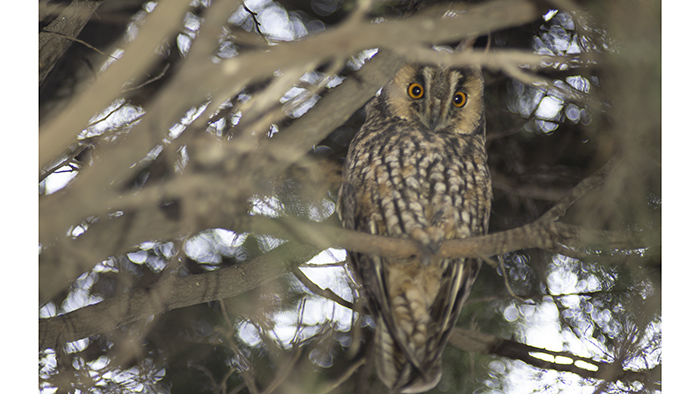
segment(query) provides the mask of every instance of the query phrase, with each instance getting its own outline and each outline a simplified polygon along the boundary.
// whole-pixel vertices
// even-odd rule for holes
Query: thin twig
[[[278,386],[284,382],[293,370],[297,363],[300,357],[303,353],[303,347],[299,346],[295,346],[292,355],[282,369],[278,372],[273,380],[265,390],[260,394],[271,394]]]
[[[619,161],[616,157],[613,157],[602,167],[590,176],[586,178],[571,190],[558,202],[548,211],[538,219],[538,222],[551,222],[559,220],[573,204],[577,200],[589,191],[600,186]]]
[[[319,390],[318,394],[325,394],[330,392],[338,387],[352,376],[358,368],[365,364],[367,358],[362,357],[347,368],[343,374],[338,378],[332,382],[328,383],[325,387]]]
[[[217,385],[215,378],[209,370],[203,366],[195,364],[191,364],[190,367],[203,373],[209,380],[212,387],[216,387]]]
[[[49,168],[48,168],[40,173],[39,179],[40,183],[42,181],[62,167],[67,165],[88,148],[93,148],[93,144],[83,143],[84,144],[78,143],[70,147],[70,153],[62,160]]]
[[[305,286],[312,292],[320,296],[330,300],[353,311],[354,305],[341,297],[331,290],[327,288],[322,289],[315,283],[308,278],[299,268],[295,268],[293,271],[294,276]]]
[[[299,267],[306,268],[330,267],[345,267],[347,264],[347,260],[342,260],[344,261],[334,262],[324,263],[320,264],[314,263],[306,263],[299,265]]]
[[[508,292],[511,296],[521,302],[525,303],[526,301],[515,293],[512,289],[509,282],[507,272],[505,268],[504,259],[500,258],[499,262],[495,262],[495,261],[488,257],[482,256],[481,259],[488,262],[492,267],[497,267],[501,270],[504,280],[505,285]]]
[[[260,28],[261,24],[257,19],[257,12],[254,12],[243,3],[243,8],[244,8],[246,12],[248,12],[251,17],[252,21],[253,20],[256,31],[263,37],[268,44],[267,39],[263,33]]]
[[[240,383],[240,384],[232,389],[228,394],[236,394],[242,390],[242,389],[246,387],[246,384],[244,383]]]
[[[258,392],[255,375],[254,376],[255,370],[250,363],[247,358],[235,342],[235,341],[228,336],[226,344],[235,352],[238,362],[242,366],[239,368],[235,368],[243,379],[245,384],[251,393],[257,394]],[[224,299],[220,299],[218,302],[224,318],[232,332],[236,332],[236,329],[228,315]],[[224,378],[223,382],[224,388],[226,380]],[[235,369],[232,368],[230,372],[231,372]]]
[[[71,41],[77,42],[89,48],[102,55],[118,60],[119,58],[112,55],[109,55],[88,43],[80,39],[76,38],[57,32],[44,29],[40,32],[42,33],[54,35],[61,37]]]
[[[86,129],[106,120],[108,118],[126,105],[127,101],[122,101],[119,105],[102,117],[94,121],[89,123],[86,127]]]
[[[157,75],[153,77],[134,87],[124,89],[120,92],[124,93],[135,90],[139,89],[158,80],[162,78],[170,67],[170,63],[166,63],[162,71]]]

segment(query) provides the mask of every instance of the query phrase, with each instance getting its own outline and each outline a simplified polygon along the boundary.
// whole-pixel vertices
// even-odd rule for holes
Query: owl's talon
[[[430,253],[430,254],[435,255],[439,250],[441,246],[442,242],[443,241],[430,241],[426,246],[426,247]]]
[[[442,242],[440,241],[438,242],[434,241],[430,241],[426,244],[422,245],[423,253],[421,259],[421,264],[425,266],[429,265],[431,261],[440,249]]]

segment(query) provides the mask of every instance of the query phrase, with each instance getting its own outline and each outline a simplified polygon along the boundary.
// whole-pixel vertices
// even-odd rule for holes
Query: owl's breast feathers
[[[490,179],[482,134],[469,135],[450,133],[432,133],[400,118],[380,118],[375,121],[371,117],[352,142],[346,161],[345,176],[341,199],[345,205],[352,200],[353,209],[344,209],[342,215],[344,223],[352,222],[350,228],[375,234],[414,239],[426,245],[432,241],[439,242],[445,239],[462,238],[486,233],[491,197]]]
[[[425,391],[435,386],[441,377],[440,357],[461,308],[478,273],[480,262],[470,259],[441,260],[429,257],[445,239],[462,238],[484,234],[487,228],[491,196],[490,177],[486,162],[483,134],[430,133],[401,119],[376,116],[379,111],[370,108],[370,117],[352,143],[346,163],[344,183],[341,190],[342,218],[345,227],[374,234],[415,240],[425,247],[425,255],[412,259],[385,258],[354,253],[350,254],[353,269],[369,298],[370,310],[376,323],[375,345],[379,375],[386,385],[404,393]]]

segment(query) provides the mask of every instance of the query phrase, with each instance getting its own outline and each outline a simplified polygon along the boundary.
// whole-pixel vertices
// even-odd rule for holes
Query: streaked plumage
[[[430,257],[443,240],[481,235],[487,231],[491,197],[491,183],[486,161],[483,102],[483,80],[479,70],[409,65],[401,69],[379,96],[368,103],[366,123],[352,141],[345,164],[338,211],[346,228],[375,234],[416,240],[424,247],[425,255],[409,260],[350,253],[350,261],[356,279],[362,286],[368,300],[369,310],[376,324],[375,343],[375,362],[380,379],[396,392],[411,393],[427,391],[439,382],[441,375],[441,355],[460,310],[479,271],[480,262],[472,259],[442,260]]]

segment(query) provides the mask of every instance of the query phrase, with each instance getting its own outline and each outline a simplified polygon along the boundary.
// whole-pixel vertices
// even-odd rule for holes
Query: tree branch
[[[93,13],[101,4],[103,0],[74,0],[69,6],[65,7],[57,17],[43,31],[39,33],[39,86],[65,53],[71,45],[73,41],[79,41],[85,45],[89,45],[77,39],[77,37],[91,18]]]
[[[620,380],[627,381],[637,380],[641,382],[649,383],[653,370],[639,371],[622,370],[615,362],[609,363],[575,355],[569,352],[553,351],[528,345],[512,340],[505,339],[478,331],[455,327],[449,339],[450,344],[464,351],[495,355],[525,362],[537,368],[553,370],[571,372],[585,378],[590,378],[613,382]],[[543,356],[554,361],[546,361]],[[536,358],[537,353],[541,356]]]
[[[125,83],[139,75],[156,58],[152,55],[158,46],[172,33],[176,31],[180,24],[185,11],[189,6],[190,0],[180,0],[171,2],[161,7],[157,7],[148,17],[136,39],[125,46],[125,51],[121,59],[113,64],[90,86],[89,91],[79,97],[51,123],[42,129],[40,141],[40,168],[44,168],[58,157],[64,150],[77,141],[76,137],[79,131],[83,129],[93,115],[109,105],[118,95]],[[82,1],[96,7],[100,3],[91,1]]]
[[[578,226],[552,222],[543,222],[539,221],[510,230],[466,239],[453,239],[444,241],[434,256],[438,258],[478,257],[497,255],[529,248],[538,248],[559,252],[563,246],[570,248],[562,250],[565,254],[588,248],[602,247],[618,249],[639,249],[647,246],[639,234],[587,229]],[[421,255],[424,251],[418,244],[409,239],[403,239],[367,234],[328,225],[302,221],[288,218],[280,219],[273,219],[252,215],[236,228],[246,232],[271,235],[278,238],[293,239],[325,249],[330,247],[343,248],[351,251],[388,257],[409,258]]]
[[[602,167],[582,181],[572,189],[563,197],[547,212],[537,220],[542,222],[557,221],[562,217],[571,206],[576,201],[589,191],[598,187],[602,184],[615,167],[618,165],[620,160],[616,157],[613,157]]]
[[[204,274],[181,277],[170,276],[163,278],[152,287],[139,289],[63,315],[39,320],[39,336],[41,349],[55,346],[60,343],[68,342],[95,335],[109,333],[124,325],[175,309],[198,304],[232,297],[257,287],[309,260],[322,250],[312,247],[289,242],[270,252],[246,262]]]
[[[312,281],[297,267],[292,271],[294,275],[307,289],[315,294],[335,302],[340,305],[352,310],[354,306],[351,302],[347,301],[331,290],[327,288],[322,288]]]
[[[160,314],[172,309],[230,297],[253,288],[307,261],[324,249],[331,247],[343,247],[347,250],[390,257],[407,258],[420,255],[424,251],[414,241],[374,235],[348,230],[334,226],[291,219],[273,219],[257,216],[249,216],[234,225],[236,231],[270,235],[291,241],[269,253],[245,263],[206,274],[165,278],[152,288],[142,289],[54,318],[40,320],[40,342],[42,348],[52,346],[58,341],[70,341],[113,330],[122,325],[156,314]],[[600,185],[611,170],[614,161],[610,160],[605,166],[575,187],[551,209],[535,222],[515,229],[473,238],[445,241],[435,254],[437,258],[484,257],[535,247],[565,253],[570,250],[576,253],[586,248],[599,247],[636,249],[646,246],[638,236],[628,234],[598,230],[590,230],[554,221],[564,214],[570,205],[590,189]],[[313,292],[314,286],[306,284]],[[316,291],[324,292],[316,287]]]

